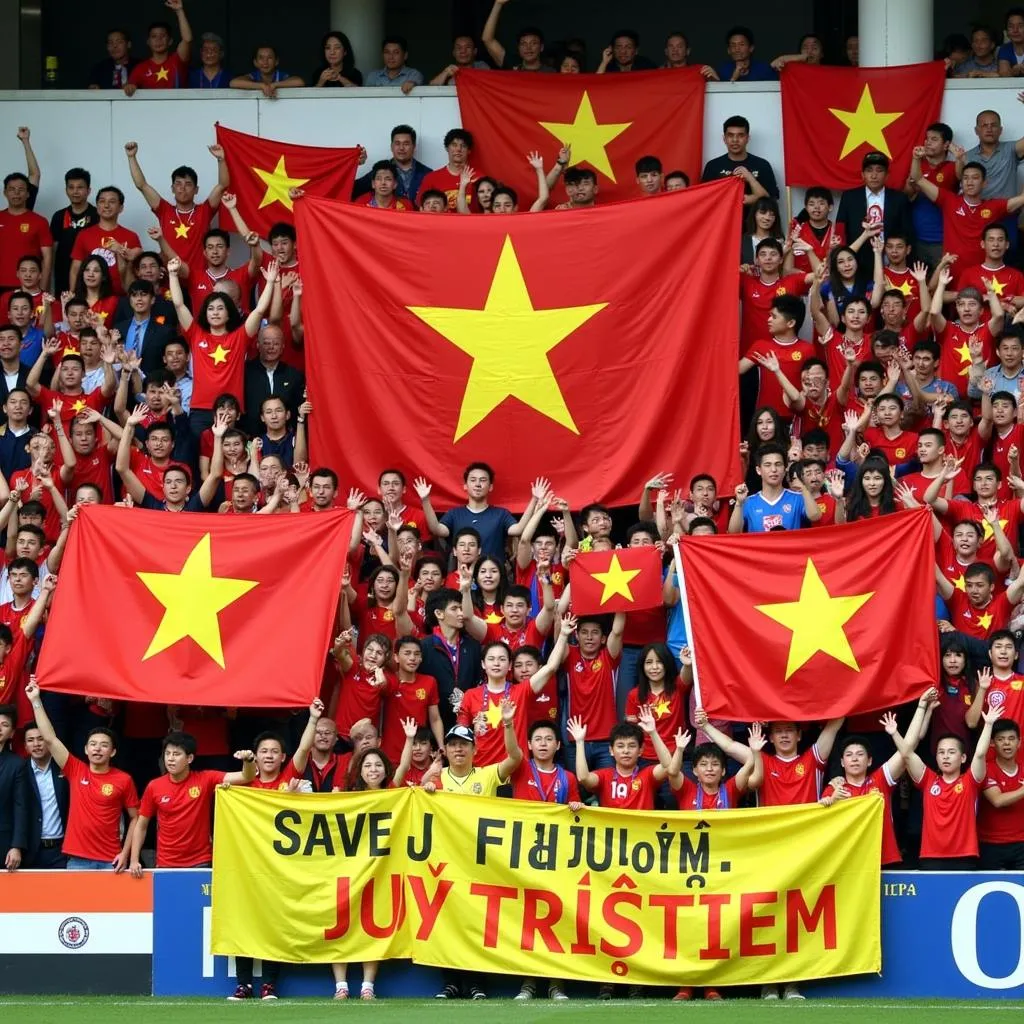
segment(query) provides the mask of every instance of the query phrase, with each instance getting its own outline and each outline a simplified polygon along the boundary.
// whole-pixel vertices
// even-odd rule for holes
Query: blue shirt
[[[470,526],[479,532],[481,539],[481,553],[495,558],[501,561],[505,556],[505,544],[508,529],[518,521],[507,509],[489,506],[480,512],[474,512],[467,505],[448,510],[441,518],[440,523],[448,528],[452,542],[458,530]]]
[[[276,69],[271,76],[271,82],[275,83],[283,81],[292,76],[290,72],[284,71],[280,69]],[[257,82],[263,82],[263,77],[260,71],[254,69],[248,74],[248,78],[252,81]]]
[[[739,77],[737,82],[778,81],[778,73],[766,62],[750,60],[748,73]],[[719,65],[715,69],[722,82],[730,82],[736,65],[734,61],[728,61]]]
[[[1012,67],[1018,64],[1024,64],[1024,54],[1018,55],[1014,48],[1014,44],[1008,41],[998,48],[997,55],[997,61],[1007,61]]]
[[[387,69],[382,68],[371,71],[365,77],[363,85],[367,87],[394,86],[400,86],[409,81],[414,85],[421,85],[425,82],[422,73],[415,69],[404,65],[393,78],[389,76]]]
[[[202,68],[197,68],[190,71],[187,87],[197,89],[224,88],[229,87],[232,76],[227,70],[222,68],[212,79],[208,78]]]
[[[792,530],[799,529],[808,522],[805,514],[803,497],[795,491],[784,488],[778,498],[773,502],[768,501],[760,491],[749,496],[742,508],[744,532],[768,532],[777,527]]]
[[[29,326],[23,332],[19,361],[29,367],[34,365],[42,351],[44,339],[44,334],[41,328]]]
[[[294,431],[287,431],[284,437],[274,441],[265,433],[259,437],[262,444],[261,453],[261,458],[271,455],[279,457],[286,468],[291,468],[294,462],[295,436]]]
[[[683,611],[682,594],[674,605],[667,608],[667,624],[666,643],[674,658],[679,661],[681,647],[689,644]],[[667,572],[671,572],[673,585],[678,589],[678,575],[674,568],[670,568]]]

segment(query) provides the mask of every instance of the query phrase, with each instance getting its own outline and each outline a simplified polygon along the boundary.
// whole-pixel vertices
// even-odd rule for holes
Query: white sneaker
[[[790,983],[785,986],[783,990],[783,994],[782,998],[786,1000],[804,1000],[805,996],[800,992],[796,984]]]
[[[551,985],[549,988],[549,998],[555,1001],[568,1001],[569,997],[562,987],[558,985]]]
[[[763,985],[761,989],[761,1000],[779,1000],[779,991],[777,986],[773,985]]]
[[[533,999],[535,994],[532,988],[524,986],[514,998],[514,1001],[528,1001]]]

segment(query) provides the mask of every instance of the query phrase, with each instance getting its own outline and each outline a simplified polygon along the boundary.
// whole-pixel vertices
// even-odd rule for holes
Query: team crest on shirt
[[[941,786],[936,782],[929,790],[931,796],[938,797],[941,793]]]
[[[906,449],[902,448],[897,448],[894,453],[897,458],[904,458],[906,455]]]
[[[426,699],[427,693],[425,688],[418,688],[415,693],[417,700],[422,700]]]
[[[795,774],[803,778],[806,772],[806,768],[804,764],[801,763],[795,766]]]
[[[108,797],[112,795],[114,791],[113,784],[106,783],[101,786],[101,791],[102,795]]]
[[[935,176],[935,182],[941,184],[945,179],[944,172],[938,172]]]
[[[1011,689],[1015,691],[1020,691],[1024,686],[1024,681],[1020,680],[1014,680],[1011,684]]]
[[[776,289],[776,296],[787,295],[787,289],[785,286],[781,286]]]
[[[596,672],[602,668],[602,664],[599,658],[592,663],[592,671]]]
[[[197,786],[191,786],[188,791],[189,796],[193,799],[197,799],[200,795],[201,791],[201,787]]]
[[[19,225],[21,233],[29,233],[29,227],[28,223],[23,223]]]
[[[825,502],[821,501],[817,501],[817,505],[821,513],[825,514],[827,510],[827,506]]]
[[[989,704],[990,708],[1001,707],[1005,702],[1005,694],[1000,691],[995,691],[990,693],[989,698]]]
[[[963,786],[962,782],[957,782],[954,787],[954,792],[958,794],[963,793]]]
[[[389,609],[385,609],[382,616],[383,621],[393,621],[394,617],[393,612]]]
[[[791,359],[794,361],[800,361],[802,358],[802,353],[798,352],[793,352],[791,355]]]
[[[563,576],[561,572],[556,571],[552,573],[551,577],[551,581],[553,585],[561,585],[563,582]]]
[[[639,779],[633,779],[631,786],[632,791],[636,792],[640,790],[641,784]]]
[[[788,503],[784,503],[782,507],[784,512],[787,513],[791,512],[792,506]]]
[[[471,792],[478,795],[482,793],[482,784],[478,782],[474,782],[471,788]]]
[[[991,209],[985,208],[980,211],[980,215],[982,219],[989,219],[991,216]]]

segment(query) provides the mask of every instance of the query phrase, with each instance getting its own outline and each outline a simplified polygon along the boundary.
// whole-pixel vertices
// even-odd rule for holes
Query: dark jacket
[[[6,415],[3,411],[2,407],[5,403],[10,392],[6,378],[6,374],[0,372],[0,423],[6,423]],[[20,363],[16,383],[17,387],[25,389],[26,381],[30,367],[22,363]]]
[[[885,238],[894,233],[903,236],[912,244],[913,238],[913,227],[911,207],[906,195],[897,189],[885,188],[884,198],[883,230]],[[867,204],[864,186],[842,192],[835,222],[844,226],[847,243],[856,239],[862,232],[862,226],[867,214]],[[870,245],[866,244],[858,251],[858,263],[862,270],[870,273],[873,263],[873,253]]]
[[[432,172],[431,168],[414,158],[409,186],[406,190],[396,168],[396,195],[400,198],[407,198],[418,205],[418,197],[420,188],[425,177]],[[356,199],[373,191],[372,182],[373,174],[372,170],[355,180],[352,197]]]
[[[298,408],[302,404],[305,378],[302,372],[280,361],[275,371],[272,391],[264,365],[257,358],[246,361],[244,369],[244,415],[241,422],[242,428],[251,436],[256,436],[264,432],[260,419],[260,407],[263,400],[272,395],[282,398],[291,413],[290,426],[294,429]]]
[[[177,337],[175,330],[166,324],[157,323],[152,316],[142,339],[141,368],[143,376],[148,376],[156,370],[163,368],[163,352],[168,342]],[[122,344],[127,344],[129,330],[131,326],[131,319],[126,319],[115,324],[115,328],[121,333]]]
[[[463,634],[460,640],[457,677],[452,660],[439,638],[433,635],[428,636],[420,641],[423,658],[419,671],[434,678],[437,683],[439,698],[439,709],[446,732],[456,722],[456,710],[452,705],[452,695],[456,687],[464,692],[478,685],[481,679],[481,646],[476,640]]]
[[[40,848],[43,819],[41,802],[33,771],[31,760],[27,759],[23,763],[22,774],[28,809],[28,839],[27,858],[29,867]],[[51,757],[49,768],[53,783],[62,828],[66,833],[70,800],[69,785],[56,761]]]
[[[0,750],[0,866],[10,848],[16,848],[25,853],[28,843],[28,813],[27,800],[22,775],[23,759],[16,755],[10,747]]]

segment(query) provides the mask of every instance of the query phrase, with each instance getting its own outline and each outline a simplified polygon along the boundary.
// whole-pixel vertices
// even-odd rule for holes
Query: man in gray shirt
[[[995,110],[983,110],[977,115],[975,129],[979,144],[958,157],[956,167],[958,178],[967,163],[977,162],[985,168],[986,174],[981,193],[981,199],[1000,198],[1008,199],[1018,194],[1020,189],[1017,183],[1017,166],[1024,158],[1024,137],[1015,141],[1001,141],[1002,127],[1000,115]],[[1014,215],[1007,218],[1005,222],[1009,235],[1010,249],[1016,251],[1018,238],[1017,219]]]
[[[398,35],[385,38],[382,45],[382,53],[383,67],[370,72],[366,76],[363,84],[368,87],[391,86],[400,86],[406,95],[417,85],[423,85],[424,79],[421,72],[406,65],[408,53],[407,41]]]

